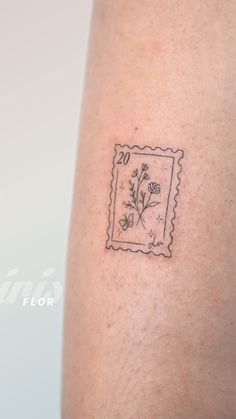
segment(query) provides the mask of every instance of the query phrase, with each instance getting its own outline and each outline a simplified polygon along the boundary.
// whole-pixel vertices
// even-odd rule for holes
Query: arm
[[[236,414],[236,350],[235,221],[235,104],[235,25],[236,9],[234,1],[166,1],[96,0],[95,4],[79,148],[70,239],[67,283],[64,370],[64,395],[63,412],[65,419],[121,419],[192,418],[234,418]],[[113,162],[117,168],[119,153],[113,161],[115,143],[122,144],[178,149],[185,151],[177,205],[171,257],[159,256],[138,252],[106,249],[107,233]],[[117,210],[122,238],[133,230],[129,225],[125,234],[121,224],[135,222],[137,210],[129,211],[128,207],[125,211],[128,221],[123,218],[121,209]],[[160,178],[158,170],[149,174],[149,183]],[[127,184],[131,173],[123,171],[122,180]],[[161,178],[161,194],[165,189],[165,179]],[[145,212],[155,215],[153,206]]]

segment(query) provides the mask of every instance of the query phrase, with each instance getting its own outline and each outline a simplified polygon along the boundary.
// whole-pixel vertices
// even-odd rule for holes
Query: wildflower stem
[[[137,206],[137,210],[139,215],[140,215],[139,206],[139,190],[142,183],[144,179],[143,177],[142,179],[143,170],[142,170],[139,178],[138,179],[137,194],[136,198]]]
[[[149,204],[152,194],[151,192],[149,196],[149,197],[144,207],[144,204],[143,207],[142,211],[139,213],[139,219],[138,217],[137,226],[139,223],[139,221],[142,221],[142,215],[143,213],[146,209],[148,204]]]

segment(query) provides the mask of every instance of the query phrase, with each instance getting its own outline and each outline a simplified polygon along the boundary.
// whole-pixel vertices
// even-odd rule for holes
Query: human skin
[[[63,394],[63,419],[165,419],[169,418],[194,419],[236,419],[236,283],[235,279],[236,223],[235,187],[236,127],[236,2],[215,0],[141,0],[96,0],[94,9],[82,116],[69,245],[65,313]],[[172,258],[106,249],[109,198],[114,143],[144,146],[181,148],[185,153],[176,215]]]

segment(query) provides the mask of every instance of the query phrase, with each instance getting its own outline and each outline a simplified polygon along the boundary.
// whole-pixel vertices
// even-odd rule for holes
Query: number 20
[[[120,156],[118,160],[117,164],[121,164],[124,163],[122,164],[127,165],[129,161],[130,157],[130,152],[123,153],[125,152],[121,151],[119,154]]]

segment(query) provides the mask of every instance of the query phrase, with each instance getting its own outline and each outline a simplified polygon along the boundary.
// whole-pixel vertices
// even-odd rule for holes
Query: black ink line
[[[167,220],[167,216],[169,204],[170,196],[171,189],[173,176],[174,164],[174,157],[170,157],[173,159],[172,163],[172,167],[171,176],[170,185],[168,195],[166,210],[165,217],[165,222],[164,226],[163,239],[165,239],[166,228]]]
[[[126,241],[114,240],[112,239],[113,242],[122,243],[124,243],[136,245],[140,245],[145,246],[145,244],[141,243],[137,243]]]
[[[112,178],[110,185],[111,190],[110,193],[109,216],[109,221],[107,229],[107,236],[106,249],[112,249],[116,251],[129,251],[138,254],[139,252],[145,254],[151,254],[157,256],[162,256],[166,258],[171,258],[172,254],[171,245],[172,247],[173,241],[174,223],[176,216],[175,208],[177,207],[177,200],[179,193],[179,189],[181,181],[180,175],[182,171],[182,166],[180,162],[184,157],[184,151],[179,149],[174,150],[170,147],[163,149],[160,147],[155,147],[145,146],[141,147],[137,145],[132,145],[132,146],[125,144],[115,144],[114,148],[115,152],[113,157]],[[173,207],[173,216],[170,221],[172,225],[172,229],[170,232],[170,242],[167,247],[169,251],[168,255],[164,252],[158,253],[151,251],[144,251],[140,249],[135,250],[130,248],[124,249],[122,247],[116,248],[112,245],[108,245],[110,238],[109,230],[111,223],[111,205],[112,205],[114,173],[115,165],[115,161],[117,154],[117,147],[123,148],[127,148],[130,150],[137,148],[140,150],[148,149],[154,151],[159,150],[163,152],[171,151],[175,155],[181,151],[181,154],[178,158],[170,156],[153,154],[148,153],[150,155],[158,156],[163,157],[173,158],[172,171],[172,177],[173,175],[174,169],[176,166],[176,175],[178,180],[177,182],[175,195],[173,197],[175,204]],[[169,194],[169,198],[173,181],[171,176],[171,178]],[[136,154],[149,155],[147,153],[131,153]],[[166,217],[169,209],[169,201],[168,206],[166,210]],[[167,216],[164,221],[167,222]],[[142,244],[136,244],[139,245],[144,245]]]
[[[112,232],[111,239],[113,240],[114,227],[115,221],[115,213],[116,197],[117,187],[118,179],[119,169],[117,169],[116,181],[115,186],[114,198],[113,213],[113,223]]]
[[[147,153],[143,153],[133,152],[135,153],[131,153],[137,155],[153,156],[160,157],[169,158],[173,159],[175,157],[162,155],[156,154]]]

